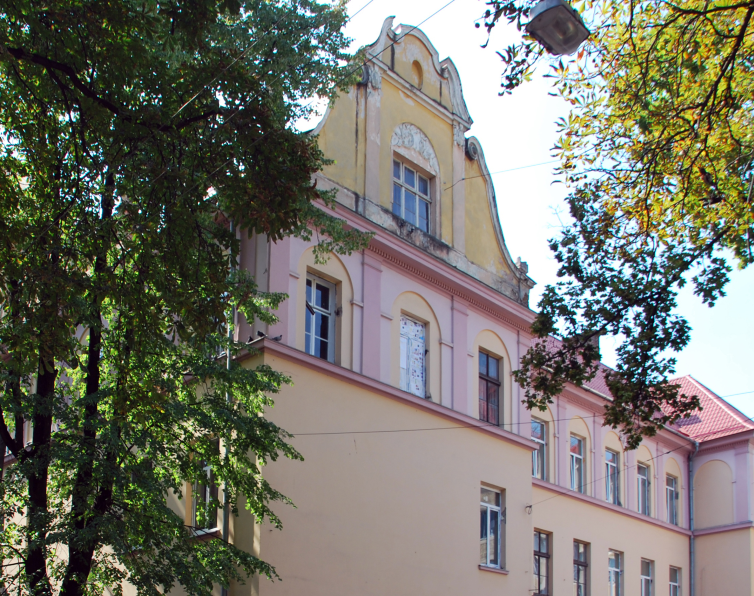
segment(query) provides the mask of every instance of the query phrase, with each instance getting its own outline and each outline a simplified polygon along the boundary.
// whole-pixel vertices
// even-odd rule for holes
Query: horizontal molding
[[[532,485],[572,499],[581,501],[589,505],[596,506],[630,518],[674,532],[682,534],[686,536],[691,536],[691,532],[686,529],[633,511],[629,509],[612,504],[597,498],[570,490],[560,486],[536,478],[532,478]]]
[[[693,533],[695,537],[726,532],[736,531],[741,529],[745,529],[754,527],[754,521],[749,520],[744,522],[736,523],[722,526],[718,526],[696,530],[696,528]]]

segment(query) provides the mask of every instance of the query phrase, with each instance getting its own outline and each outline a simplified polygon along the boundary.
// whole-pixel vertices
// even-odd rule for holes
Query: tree
[[[309,238],[315,229],[321,234],[318,255],[361,248],[366,238],[316,206],[333,200],[312,185],[312,176],[326,162],[312,137],[294,131],[290,122],[307,113],[305,97],[332,96],[337,83],[348,84],[344,7],[310,0],[138,0],[12,0],[0,9],[0,396],[0,439],[15,460],[0,478],[2,590],[33,595],[101,593],[106,585],[118,594],[125,579],[143,594],[162,594],[178,583],[190,594],[209,594],[214,583],[228,584],[256,573],[275,576],[273,567],[220,539],[199,538],[167,504],[170,494],[185,498],[184,486],[208,483],[206,464],[225,493],[212,494],[199,508],[199,522],[246,507],[257,520],[281,525],[270,504],[288,500],[265,482],[261,467],[278,457],[301,458],[286,441],[288,434],[261,416],[287,378],[267,367],[245,368],[231,358],[249,346],[231,340],[229,314],[235,307],[250,320],[274,321],[273,309],[285,296],[260,292],[249,275],[235,270],[241,232],[266,234],[273,241],[290,234]]]
[[[677,386],[666,382],[676,363],[673,354],[688,344],[690,325],[676,310],[677,291],[690,281],[696,294],[711,307],[723,293],[732,266],[745,267],[752,263],[754,159],[754,3],[750,1],[695,0],[628,2],[617,0],[583,0],[574,5],[585,17],[592,36],[575,56],[549,61],[556,92],[573,106],[570,116],[559,122],[560,139],[554,149],[560,158],[559,176],[571,189],[568,201],[572,220],[560,237],[551,241],[563,280],[545,290],[533,330],[538,337],[561,335],[562,343],[540,341],[524,357],[516,379],[525,386],[528,406],[543,407],[568,381],[580,384],[596,375],[598,355],[592,340],[604,334],[621,336],[617,368],[606,376],[614,400],[606,406],[606,424],[622,427],[631,445],[700,407],[697,398],[680,394]],[[504,63],[503,92],[510,92],[530,77],[546,57],[545,51],[525,33],[520,40],[500,53]],[[523,29],[533,2],[492,0],[484,21],[489,31],[502,20]]]

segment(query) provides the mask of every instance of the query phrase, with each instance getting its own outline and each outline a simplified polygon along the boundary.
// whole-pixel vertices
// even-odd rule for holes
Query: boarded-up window
[[[400,385],[401,389],[420,397],[426,397],[426,368],[425,364],[426,356],[426,332],[425,325],[402,315],[400,321]]]

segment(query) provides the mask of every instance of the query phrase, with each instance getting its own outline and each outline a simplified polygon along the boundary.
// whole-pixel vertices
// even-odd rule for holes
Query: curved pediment
[[[450,58],[441,59],[435,47],[420,29],[405,24],[394,27],[391,17],[384,21],[378,39],[366,49],[363,79],[334,102],[315,131],[323,153],[336,162],[325,168],[321,186],[338,189],[337,200],[388,231],[520,303],[527,304],[529,291],[535,283],[528,277],[526,264],[512,259],[506,246],[499,220],[494,190],[481,147],[475,138],[466,136],[472,123],[463,95],[459,73]]]

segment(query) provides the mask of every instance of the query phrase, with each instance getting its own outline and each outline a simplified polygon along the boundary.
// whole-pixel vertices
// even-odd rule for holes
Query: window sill
[[[480,570],[499,574],[508,575],[509,571],[504,569],[493,567],[482,565],[481,564],[478,566]]]

